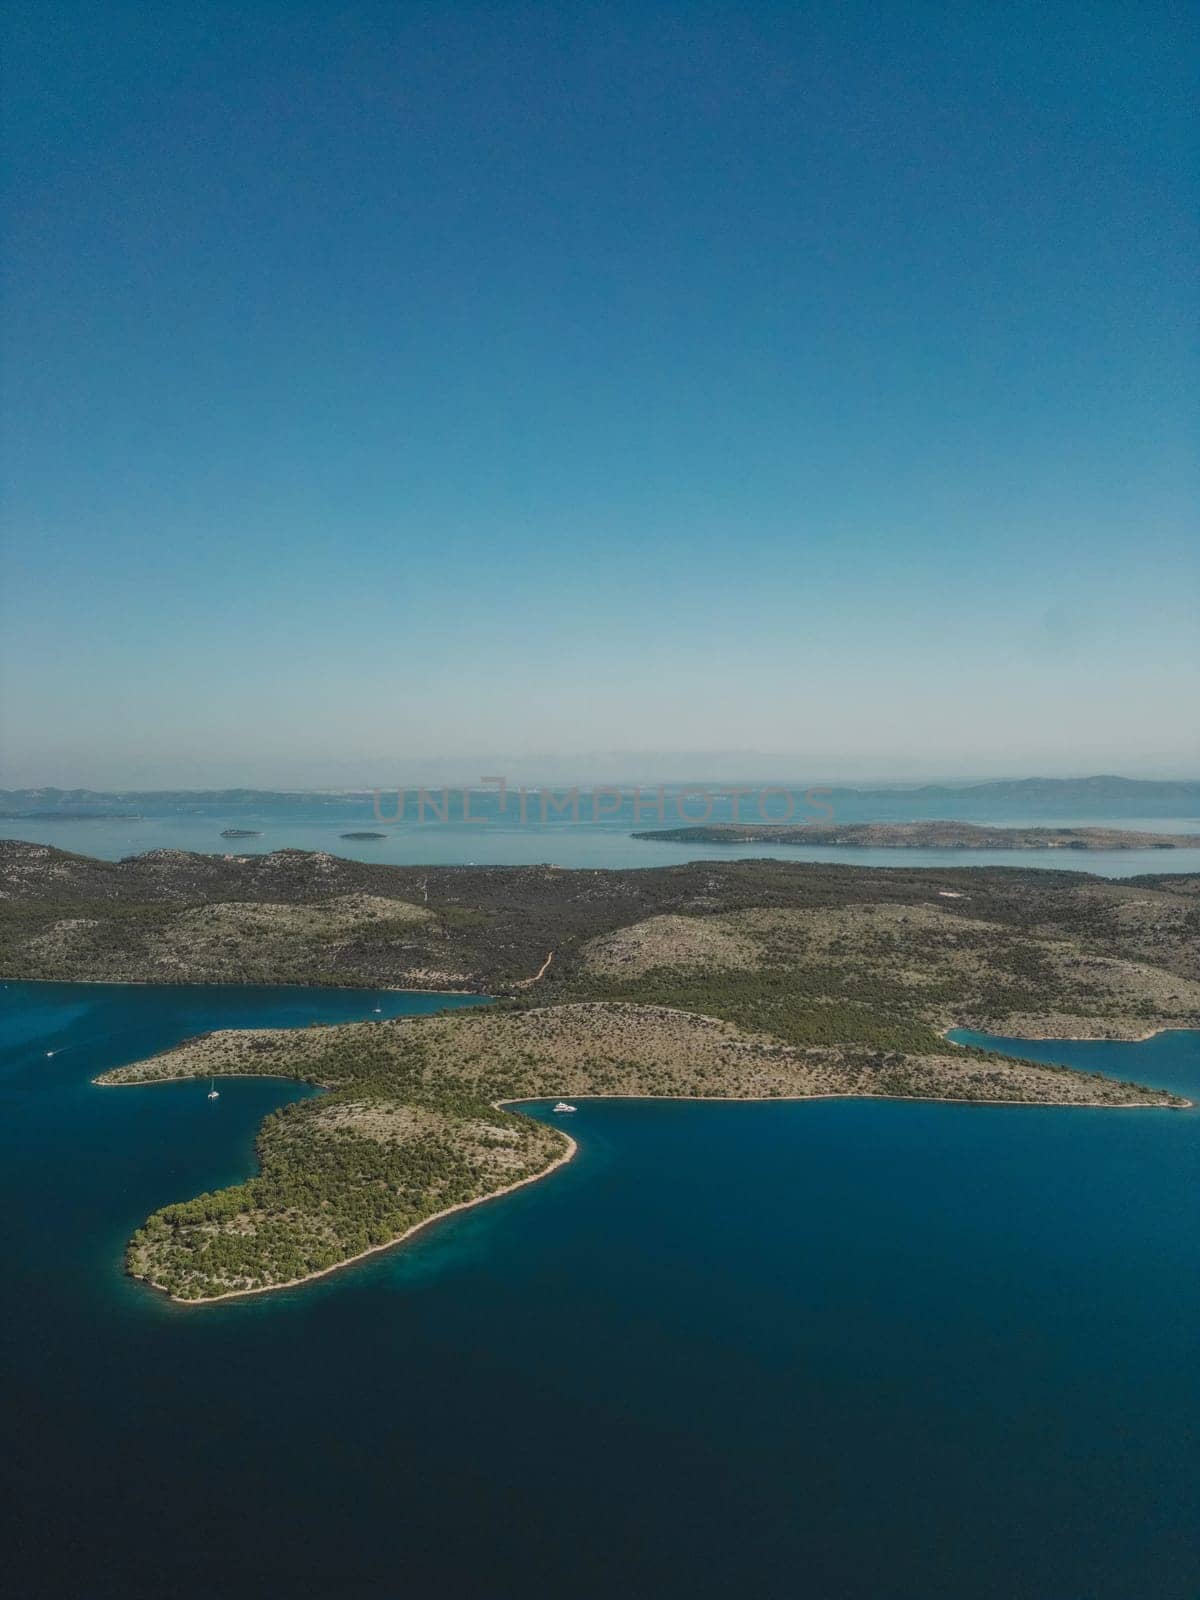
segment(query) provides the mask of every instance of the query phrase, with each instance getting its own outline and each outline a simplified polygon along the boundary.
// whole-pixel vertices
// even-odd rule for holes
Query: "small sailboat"
[[[560,1114],[572,1113],[576,1111],[576,1107],[563,1101],[559,1101],[553,1108],[553,1113]]]
[[[215,1085],[215,1076],[210,1083],[210,1090],[208,1093],[207,1098],[211,1101],[219,1098],[219,1091],[216,1090]]]

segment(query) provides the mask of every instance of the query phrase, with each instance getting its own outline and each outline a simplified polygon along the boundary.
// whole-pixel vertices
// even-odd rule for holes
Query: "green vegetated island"
[[[107,1086],[250,1074],[296,1079],[327,1091],[268,1116],[258,1138],[259,1173],[239,1185],[162,1207],[129,1242],[128,1270],[182,1300],[202,1300],[293,1284],[396,1241],[431,1218],[545,1174],[572,1150],[565,1133],[506,1108],[521,1099],[602,1095],[747,1098],[901,1096],[1012,1104],[1178,1107],[1189,1103],[1164,1090],[952,1046],[942,1034],[952,1024],[1017,1035],[1137,1038],[1160,1028],[1200,1026],[1200,876],[1156,875],[1113,882],[1078,872],[995,868],[884,868],[747,860],[628,870],[387,866],[292,850],[236,857],[157,850],[113,864],[30,843],[0,841],[0,973],[11,979],[325,984],[489,993],[493,1004],[415,1018],[283,1030],[219,1031],[99,1078]]]
[[[631,837],[650,841],[744,845],[748,843],[792,844],[823,847],[976,849],[983,850],[1056,848],[1089,851],[1140,849],[1169,849],[1200,846],[1200,835],[1149,832],[1102,827],[1036,827],[990,826],[947,820],[889,823],[788,823],[738,822],[692,825],[634,832]]]

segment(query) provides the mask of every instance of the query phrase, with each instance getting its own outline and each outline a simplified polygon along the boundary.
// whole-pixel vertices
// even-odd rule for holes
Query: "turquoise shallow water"
[[[17,1595],[801,1596],[824,1600],[1193,1600],[1200,1584],[1196,1545],[1199,1114],[840,1101],[758,1105],[583,1101],[572,1125],[581,1153],[550,1180],[440,1224],[407,1245],[299,1290],[206,1308],[178,1308],[120,1275],[124,1235],[154,1205],[243,1175],[261,1115],[302,1090],[281,1083],[228,1082],[215,1110],[196,1084],[98,1090],[89,1076],[201,1028],[371,1015],[370,993],[12,985],[0,988],[0,1157],[8,1311],[4,1320],[6,1577]],[[1104,1047],[1109,1069],[1200,1092],[1200,1035],[1169,1034],[1143,1045]],[[1098,1047],[1054,1043],[1051,1058],[1093,1065]]]

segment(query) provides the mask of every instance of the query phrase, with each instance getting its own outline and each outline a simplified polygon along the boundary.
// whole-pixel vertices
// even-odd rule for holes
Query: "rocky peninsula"
[[[348,984],[489,992],[495,1003],[426,1017],[289,1030],[219,1032],[102,1076],[106,1086],[249,1074],[298,1079],[326,1091],[271,1115],[259,1132],[259,1173],[243,1184],[161,1208],[130,1241],[128,1270],[185,1301],[289,1285],[396,1241],[435,1216],[534,1179],[569,1154],[563,1133],[511,1110],[519,1100],[615,1095],[723,1098],[920,1097],[998,1104],[1169,1108],[1188,1104],[1165,1090],[949,1045],[943,1031],[955,1024],[1008,1034],[1135,1038],[1160,1028],[1200,1026],[1200,879],[1165,875],[1115,882],[1073,872],[986,868],[868,868],[748,860],[629,871],[392,867],[297,851],[228,858],[158,850],[113,864],[19,842],[0,842],[0,974],[9,978]]]

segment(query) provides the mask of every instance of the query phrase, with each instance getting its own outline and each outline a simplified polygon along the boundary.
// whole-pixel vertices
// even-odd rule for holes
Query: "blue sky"
[[[1196,535],[1196,175],[1191,159],[1194,32],[1176,5],[723,5],[15,4],[9,9],[5,170],[3,761],[0,782],[316,782],[333,763],[369,782],[380,760],[542,752],[755,750],[824,776],[1046,771],[1194,772],[1200,765],[1200,542]]]

